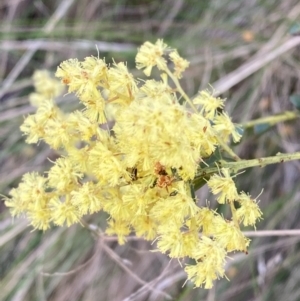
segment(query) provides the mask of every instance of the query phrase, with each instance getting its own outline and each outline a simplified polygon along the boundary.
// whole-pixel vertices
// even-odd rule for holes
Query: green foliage
[[[300,94],[295,94],[290,96],[290,101],[296,108],[296,109],[300,110]]]

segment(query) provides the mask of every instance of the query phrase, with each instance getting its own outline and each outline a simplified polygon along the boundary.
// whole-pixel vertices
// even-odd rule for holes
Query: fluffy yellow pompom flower
[[[200,91],[198,95],[193,99],[193,103],[196,104],[200,104],[201,108],[200,112],[207,118],[211,120],[215,117],[218,108],[222,109],[224,106],[224,100],[213,96],[212,93],[207,90],[203,91]]]
[[[130,234],[131,230],[130,229],[129,224],[127,221],[117,220],[119,221],[115,220],[111,219],[110,221],[109,219],[107,230],[106,228],[106,233],[110,235],[112,235],[116,234],[118,238],[118,242],[121,246],[122,245],[126,242],[126,236]]]
[[[51,187],[55,187],[57,191],[71,191],[78,185],[78,181],[83,175],[73,163],[67,158],[60,158],[56,160],[54,165],[50,170],[48,174],[48,180],[49,184]]]
[[[109,91],[108,100],[110,102],[118,103],[123,105],[127,105],[131,103],[134,99],[138,91],[138,87],[137,86],[136,81],[133,76],[128,70],[126,65],[122,62],[118,63],[114,63],[112,68],[109,69],[108,74],[108,79],[109,85],[107,89]]]
[[[46,70],[38,70],[34,72],[33,77],[33,81],[36,92],[30,94],[29,96],[29,100],[31,104],[32,105],[38,107],[42,105],[45,100],[46,99],[50,99],[54,98],[58,96],[62,93],[64,87],[63,86],[60,82],[50,76],[50,72]]]
[[[208,185],[211,189],[213,194],[218,194],[220,195],[216,198],[220,204],[224,204],[226,201],[231,202],[237,199],[238,197],[237,189],[228,169],[224,168],[221,169],[222,176],[215,174],[211,177],[207,183]]]
[[[76,207],[77,207],[80,212],[81,215],[90,214],[92,214],[101,210],[102,208],[102,204],[103,198],[101,186],[98,185],[92,182],[86,182],[77,190],[75,190],[71,192],[72,200],[72,204]]]
[[[219,220],[220,224],[215,230],[214,236],[219,243],[229,252],[231,252],[237,250],[247,253],[247,248],[249,244],[250,240],[245,237],[238,226],[232,221],[228,221],[222,220],[224,221]]]
[[[75,92],[86,107],[86,115],[92,118],[92,121],[99,120],[100,123],[105,123],[106,119],[104,113],[104,101],[98,87],[107,87],[108,84],[107,79],[108,73],[107,75],[108,70],[107,66],[103,60],[93,57],[88,57],[82,62],[80,62],[76,59],[71,59],[62,63],[57,69],[55,76],[61,78],[63,83],[69,86],[69,92]]]
[[[224,113],[216,115],[214,119],[213,120],[214,124],[213,127],[222,135],[223,139],[227,142],[229,138],[231,134],[234,142],[239,142],[242,136],[239,132],[237,127],[232,123],[231,119],[225,111]]]
[[[13,216],[17,216],[22,213],[37,207],[44,209],[47,198],[46,190],[48,186],[47,183],[47,179],[43,177],[36,172],[31,173],[27,173],[23,175],[22,180],[18,187],[11,190],[10,192],[11,198],[5,198],[5,205],[11,208],[11,212]]]
[[[238,208],[236,212],[239,220],[242,221],[244,226],[255,226],[255,223],[262,217],[262,213],[255,199],[251,199],[251,195],[244,193],[246,192],[242,192],[239,196],[238,200],[240,204],[240,208]]]
[[[141,69],[145,68],[144,73],[148,76],[150,76],[153,66],[157,66],[159,70],[164,70],[166,67],[166,61],[163,57],[164,52],[167,48],[167,45],[162,41],[164,40],[159,40],[154,44],[153,44],[149,42],[145,42],[140,48],[136,57],[136,63],[137,69]]]
[[[45,131],[44,124],[42,124],[37,121],[37,117],[34,115],[29,115],[25,120],[21,126],[20,128],[21,130],[27,137],[25,141],[30,144],[31,143],[36,143],[45,135]]]
[[[81,214],[77,207],[71,202],[71,197],[70,195],[66,195],[66,199],[62,202],[59,198],[60,197],[55,197],[50,200],[50,204],[52,212],[52,220],[56,225],[60,226],[64,225],[65,222],[67,226],[70,226],[80,221]]]
[[[179,80],[182,76],[182,74],[189,65],[189,62],[181,57],[178,53],[177,51],[172,51],[169,55],[170,58],[174,64],[174,74]]]
[[[225,263],[226,252],[222,246],[217,242],[203,235],[196,248],[195,248],[192,256],[196,259],[197,262],[196,265],[188,265],[185,269],[188,275],[188,278],[192,280],[196,287],[202,286],[204,284],[206,288],[211,288],[213,285],[213,281],[225,275],[224,263]]]

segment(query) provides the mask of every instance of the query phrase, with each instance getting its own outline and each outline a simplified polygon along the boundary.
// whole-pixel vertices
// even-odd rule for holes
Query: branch
[[[300,116],[299,112],[295,111],[286,111],[282,113],[277,115],[260,118],[246,122],[240,125],[245,129],[250,128],[255,126],[256,125],[264,124],[268,124],[271,126],[283,121],[292,120],[300,117]]]
[[[256,166],[264,167],[268,165],[286,162],[300,159],[300,151],[295,153],[283,154],[279,153],[275,156],[256,159],[248,160],[243,160],[235,162],[219,161],[217,167],[209,167],[201,169],[199,171],[196,176],[194,180],[196,180],[200,178],[205,178],[209,176],[218,172],[220,168],[228,168],[232,170],[232,172],[236,173],[237,171]]]

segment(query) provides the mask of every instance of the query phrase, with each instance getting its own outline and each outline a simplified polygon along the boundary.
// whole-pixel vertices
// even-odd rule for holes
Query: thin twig
[[[144,294],[149,291],[148,287],[149,285],[153,286],[157,284],[159,281],[159,291],[163,290],[162,289],[161,284],[161,279],[171,272],[169,271],[168,271],[171,261],[171,259],[160,275],[156,278],[149,282],[147,286],[144,286],[140,288],[129,296],[122,300],[125,301],[129,301],[140,300],[143,294]],[[153,292],[153,297],[151,296],[150,295],[149,300],[156,300],[157,296],[157,292]],[[172,299],[170,295],[169,297],[168,300]],[[175,281],[171,282],[174,283],[174,282]]]
[[[81,222],[83,226],[93,233],[94,234],[100,239],[104,242],[100,245],[103,249],[112,260],[116,262],[119,266],[141,285],[148,287],[150,291],[154,291],[159,294],[163,295],[166,298],[171,298],[168,294],[162,291],[156,289],[150,285],[150,284],[143,280],[129,269],[123,262],[122,258],[121,258],[111,249],[105,244],[103,239],[102,238],[102,234],[99,228],[95,227],[97,226],[87,224],[86,222],[82,220]]]
[[[243,231],[244,236],[255,237],[277,236],[275,237],[283,236],[300,236],[300,229],[290,229],[288,230],[269,230],[251,231]]]

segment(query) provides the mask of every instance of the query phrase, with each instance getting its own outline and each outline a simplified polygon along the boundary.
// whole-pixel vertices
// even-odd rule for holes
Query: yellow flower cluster
[[[32,106],[38,107],[47,99],[54,98],[58,96],[62,93],[64,87],[60,82],[55,79],[51,78],[50,74],[48,71],[44,70],[38,70],[34,72],[33,77],[33,81],[35,88],[36,92],[30,94],[29,99],[30,102]]]
[[[224,276],[224,265],[227,253],[238,250],[246,252],[249,241],[241,232],[239,224],[252,225],[262,216],[255,200],[245,193],[238,193],[228,169],[223,169],[208,180],[208,185],[220,204],[229,203],[232,213],[232,220],[226,220],[216,212],[206,207],[199,207],[193,195],[193,183],[201,162],[213,154],[221,136],[226,143],[231,135],[235,142],[241,137],[228,115],[223,111],[224,101],[205,90],[182,106],[178,100],[182,89],[178,86],[178,80],[189,63],[160,40],[154,44],[147,42],[140,48],[136,58],[137,69],[143,69],[148,77],[155,66],[162,72],[161,81],[151,79],[137,82],[124,63],[106,64],[101,58],[88,57],[82,62],[72,59],[65,61],[58,67],[56,75],[79,99],[83,107],[81,111],[63,113],[49,97],[56,96],[60,86],[52,79],[45,85],[45,73],[35,73],[36,91],[41,95],[43,85],[52,93],[45,94],[43,101],[38,101],[38,108],[36,113],[27,117],[21,127],[29,144],[43,140],[53,148],[62,150],[65,154],[55,161],[45,176],[34,173],[25,174],[19,186],[11,191],[6,203],[14,217],[25,213],[35,229],[47,230],[51,223],[61,226],[65,224],[69,226],[80,221],[83,216],[103,210],[109,214],[106,234],[117,235],[120,244],[126,243],[126,236],[132,232],[148,240],[156,239],[158,249],[173,258],[189,257],[196,263],[185,267],[188,276],[196,285],[211,289],[213,280]],[[173,79],[177,88],[172,88],[167,81]],[[106,124],[109,115],[115,125]],[[168,59],[173,63],[172,70],[168,66]],[[234,201],[239,202],[239,208],[235,208]]]

